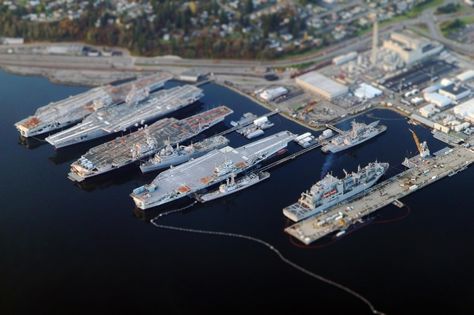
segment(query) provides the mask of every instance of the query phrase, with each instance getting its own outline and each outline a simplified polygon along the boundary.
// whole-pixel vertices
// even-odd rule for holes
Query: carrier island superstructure
[[[214,150],[203,156],[162,172],[149,184],[134,189],[131,196],[137,207],[143,210],[162,205],[179,199],[227,179],[231,176],[237,175],[247,170],[281,151],[286,148],[288,143],[293,140],[296,136],[288,131],[283,131],[262,139],[240,147],[234,148],[227,146],[221,149]]]
[[[181,120],[173,118],[165,118],[137,131],[115,139],[92,148],[71,165],[69,176],[71,180],[80,182],[87,178],[108,172],[113,170],[146,158],[156,153],[168,143],[173,145],[187,140],[195,136],[225,119],[225,117],[233,113],[231,109],[225,106],[219,106],[209,110]]]
[[[161,117],[176,111],[192,104],[198,100],[203,96],[203,91],[199,88],[192,85],[184,85],[165,90],[161,90],[148,96],[147,98],[133,104],[124,103],[113,106],[105,107],[100,109],[88,116],[79,124],[48,137],[45,140],[57,148],[63,147],[87,141],[104,136],[126,130],[131,127],[141,125],[147,122]]]
[[[35,114],[24,119],[16,123],[15,126],[23,137],[30,137],[57,130],[77,123],[81,121],[87,116],[101,108],[125,102],[131,104],[139,101],[148,96],[149,92],[160,88],[173,77],[169,74],[163,73],[157,73],[150,75],[141,77],[135,80],[120,84],[115,86],[109,85],[105,85],[91,89],[87,91],[41,107],[36,110]]]
[[[357,172],[345,173],[345,178],[339,179],[330,174],[328,174],[321,180],[316,183],[307,191],[302,193],[300,199],[295,203],[283,209],[284,215],[294,221],[298,221],[314,215],[323,211],[366,190],[374,185],[386,171],[389,167],[389,163],[384,163],[374,162],[369,164],[363,168],[359,168]]]

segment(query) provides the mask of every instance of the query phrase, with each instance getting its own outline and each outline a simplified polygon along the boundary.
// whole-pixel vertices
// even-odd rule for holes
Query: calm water
[[[137,167],[130,167],[79,186],[66,179],[69,165],[93,144],[88,144],[58,151],[41,142],[21,143],[13,123],[32,113],[36,107],[81,91],[86,88],[55,85],[40,77],[21,77],[0,72],[0,131],[2,135],[0,158],[1,172],[0,189],[3,202],[0,213],[0,314],[162,313],[176,314],[218,311],[222,313],[287,313],[310,307],[318,314],[369,314],[367,307],[351,296],[307,277],[283,264],[270,252],[259,245],[240,240],[158,230],[137,211],[128,195],[132,189],[152,180],[153,176],[142,176]],[[406,219],[384,224],[384,220],[402,218],[408,211],[390,206],[379,212],[371,223],[332,243],[328,240],[318,243],[316,248],[302,248],[282,231],[288,223],[280,209],[296,200],[301,193],[328,171],[341,175],[343,167],[349,171],[376,159],[391,162],[390,176],[402,170],[401,163],[405,155],[413,155],[416,150],[405,119],[392,112],[379,110],[359,119],[365,121],[382,120],[389,128],[386,133],[346,153],[327,156],[316,150],[273,170],[270,180],[222,200],[195,207],[184,213],[162,219],[162,223],[254,235],[272,243],[285,255],[306,268],[349,286],[369,298],[377,308],[390,314],[474,314],[474,288],[472,223],[474,219],[471,195],[474,176],[474,168],[437,183],[402,200],[412,208]],[[204,101],[179,115],[183,116],[221,104],[231,106],[236,111],[224,124],[248,111],[260,114],[266,111],[245,98],[216,85],[203,86],[206,94]],[[300,133],[305,131],[303,127],[274,116],[275,126],[267,134],[286,129]],[[433,139],[427,129],[411,126],[421,138],[429,141],[432,151],[442,148],[443,144]],[[236,146],[246,143],[240,135],[232,134],[230,143]],[[221,124],[207,134],[226,128]],[[290,151],[298,149],[295,144],[290,144]],[[349,128],[348,121],[340,127]]]

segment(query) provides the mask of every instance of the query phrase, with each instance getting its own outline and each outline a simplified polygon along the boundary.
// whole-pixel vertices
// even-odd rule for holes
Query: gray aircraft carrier
[[[159,73],[151,75],[142,77],[116,86],[108,85],[101,86],[56,102],[43,106],[37,109],[34,115],[28,117],[16,123],[15,126],[23,137],[30,137],[58,130],[62,128],[70,126],[79,122],[92,113],[102,108],[118,104],[125,102],[130,104],[142,100],[136,97],[146,97],[147,93],[161,88],[166,82],[172,78],[171,74]]]
[[[186,196],[229,178],[232,174],[236,175],[256,165],[281,151],[287,147],[288,142],[292,141],[297,136],[287,131],[283,131],[262,139],[243,146],[238,148],[234,148],[227,146],[221,149],[212,151],[201,157],[165,171],[159,174],[150,184],[134,189],[131,195],[137,207],[143,210],[168,203]]]
[[[153,120],[178,110],[192,104],[198,100],[203,96],[203,91],[197,87],[190,85],[184,85],[165,90],[161,90],[134,104],[123,103],[118,105],[105,107],[98,110],[87,117],[79,124],[70,128],[45,138],[49,143],[58,148],[72,145],[126,130],[131,127],[142,125],[148,121]],[[133,93],[130,97],[134,97]]]
[[[182,120],[178,120],[174,118],[164,118],[154,123],[147,127],[92,148],[85,154],[71,165],[71,171],[68,176],[71,180],[80,182],[89,177],[95,176],[119,168],[150,156],[155,153],[166,145],[166,143],[176,144],[189,139],[220,122],[227,116],[234,112],[226,106],[219,106],[217,107]]]

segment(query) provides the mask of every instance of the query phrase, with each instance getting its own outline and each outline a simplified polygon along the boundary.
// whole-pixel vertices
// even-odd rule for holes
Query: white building
[[[473,98],[455,107],[454,107],[453,111],[455,115],[459,118],[474,124],[474,98]]]
[[[282,87],[277,87],[275,88],[267,89],[260,93],[259,96],[261,98],[266,101],[271,101],[288,93],[288,91],[286,88]]]
[[[10,37],[3,37],[1,38],[0,39],[0,43],[4,45],[17,45],[22,44],[24,43],[24,39],[20,37],[16,38]]]
[[[300,76],[295,79],[296,83],[304,89],[309,91],[320,95],[325,98],[329,100],[342,96],[346,95],[348,92],[348,87],[333,80],[321,74],[316,71],[312,71]]]
[[[365,83],[361,83],[358,88],[354,91],[354,95],[360,99],[371,99],[378,96],[382,95],[382,91],[370,85]]]
[[[412,64],[420,60],[437,54],[442,51],[443,47],[441,44],[434,42],[428,40],[420,37],[413,33],[409,32],[404,32],[402,33],[394,33],[390,34],[390,39],[383,42],[383,47],[395,53],[407,64]]]
[[[470,90],[462,86],[457,86],[453,84],[443,87],[439,90],[439,94],[447,97],[454,101],[456,101],[466,97],[470,94]]]
[[[428,118],[437,113],[441,111],[433,104],[429,104],[420,108],[419,111],[422,116],[426,118]]]
[[[463,82],[468,81],[474,78],[474,70],[468,70],[456,76],[457,79]]]
[[[446,107],[452,103],[451,99],[445,96],[441,95],[437,93],[424,93],[424,99],[429,103],[431,103],[435,105],[440,108]]]

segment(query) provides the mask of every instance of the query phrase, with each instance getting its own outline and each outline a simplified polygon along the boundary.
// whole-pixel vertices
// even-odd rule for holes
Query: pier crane
[[[411,129],[409,129],[412,134],[413,138],[415,142],[421,158],[425,158],[430,156],[430,151],[426,142],[426,141],[421,142],[415,132]]]

